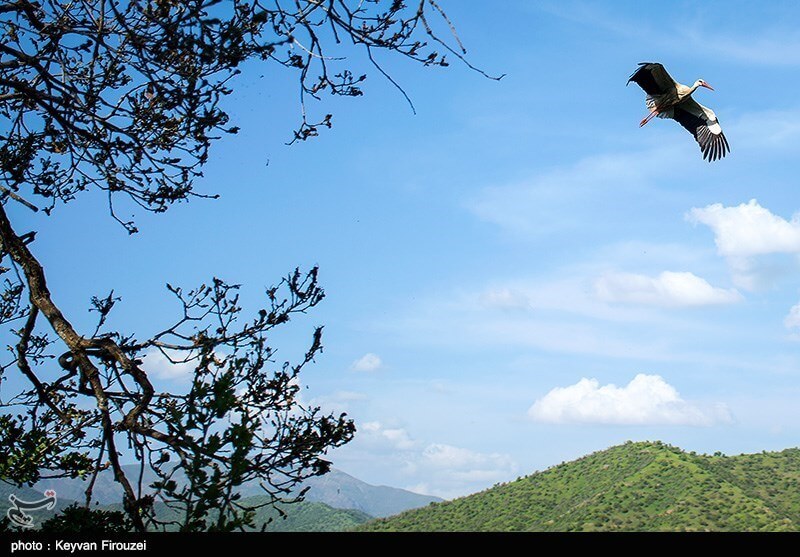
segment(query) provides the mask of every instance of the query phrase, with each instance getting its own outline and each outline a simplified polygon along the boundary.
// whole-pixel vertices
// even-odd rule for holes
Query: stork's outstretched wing
[[[730,151],[730,147],[714,112],[709,108],[699,104],[690,97],[670,109],[668,116],[673,118],[692,134],[698,143],[703,154],[703,158],[709,162],[720,159]]]
[[[661,63],[640,63],[638,70],[632,74],[627,83],[632,81],[636,83],[649,95],[660,95],[676,89],[676,82],[668,73]]]

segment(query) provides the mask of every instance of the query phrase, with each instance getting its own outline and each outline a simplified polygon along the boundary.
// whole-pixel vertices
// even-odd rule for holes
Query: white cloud
[[[410,450],[418,445],[403,428],[387,428],[378,421],[372,421],[361,424],[358,429],[369,437],[375,438],[388,443],[392,448],[400,450]]]
[[[498,453],[480,453],[465,448],[439,443],[433,443],[426,446],[422,454],[422,459],[424,463],[434,468],[448,470],[455,478],[467,481],[491,482],[505,479],[516,470],[516,464],[509,455]]]
[[[445,443],[425,442],[413,439],[403,427],[389,427],[378,421],[359,423],[356,437],[346,450],[357,455],[356,459],[362,466],[368,462],[372,468],[388,468],[399,472],[402,478],[399,483],[413,486],[412,491],[448,498],[464,495],[488,487],[494,483],[511,480],[517,472],[517,463],[507,454],[491,452],[485,453]]]
[[[674,425],[707,426],[731,421],[731,416],[726,406],[719,404],[706,408],[683,400],[677,390],[657,375],[638,374],[627,386],[618,387],[613,384],[601,386],[597,380],[584,378],[574,385],[554,389],[538,400],[531,406],[528,413],[535,421],[558,424],[572,423],[634,425]]]
[[[172,363],[160,350],[153,349],[147,352],[142,358],[143,362],[143,366],[147,373],[157,378],[162,379],[179,381],[188,379],[192,376],[196,367],[196,361]],[[176,355],[173,360],[180,357]]]
[[[627,264],[626,258],[633,248],[625,248],[620,255],[613,250],[599,250],[595,258],[587,263],[562,267],[556,274],[492,281],[491,287],[486,286],[436,292],[404,307],[393,315],[382,315],[367,324],[374,332],[392,336],[421,349],[468,351],[492,350],[533,351],[541,355],[566,354],[638,361],[639,369],[646,369],[656,362],[699,366],[746,366],[750,369],[767,370],[771,368],[763,359],[755,358],[747,362],[729,352],[730,343],[749,342],[753,333],[733,322],[736,305],[724,306],[724,312],[718,311],[665,311],[659,306],[640,303],[609,303],[597,295],[595,284],[597,278]],[[650,274],[652,268],[682,266],[703,268],[703,262],[714,255],[709,241],[705,249],[689,246],[690,255],[673,262],[669,255],[680,250],[677,245],[664,250],[655,249],[655,261],[634,261]],[[487,288],[516,290],[528,299],[533,311],[490,311],[478,301]],[[715,290],[703,298],[678,297],[671,302],[736,302],[742,296],[731,288]],[[642,243],[637,254],[652,247]],[[700,346],[696,340],[702,337],[705,341]],[[655,272],[651,276],[656,279],[660,273]]]
[[[375,371],[383,367],[383,363],[380,357],[373,353],[368,353],[355,361],[351,365],[351,369],[355,371],[364,372],[370,372]]]
[[[701,223],[710,227],[715,235],[715,240],[719,254],[728,257],[749,257],[772,253],[800,253],[800,215],[795,214],[790,221],[774,214],[758,204],[757,200],[753,199],[737,206],[726,207],[719,203],[700,208],[692,208],[686,218],[694,223]]]
[[[741,300],[742,296],[737,290],[713,287],[705,280],[689,272],[675,272],[665,271],[654,277],[639,274],[623,273],[607,273],[596,280],[594,286],[597,297],[603,301],[665,306],[698,306],[735,303]]]
[[[693,208],[685,215],[688,221],[707,225],[714,233],[718,253],[726,258],[736,285],[749,290],[753,290],[791,272],[785,265],[769,260],[769,255],[782,254],[800,254],[800,215],[796,214],[789,220],[774,214],[753,199],[746,204],[726,207],[719,203],[700,208]]]
[[[421,482],[416,484],[406,486],[404,489],[411,492],[424,495],[435,495],[434,491],[428,483],[424,482]]]
[[[790,308],[789,312],[784,320],[784,324],[786,328],[791,329],[800,329],[800,302]]]
[[[531,303],[529,297],[524,293],[518,290],[509,288],[491,288],[480,294],[480,300],[483,306],[490,309],[496,309],[509,310],[520,309],[524,310],[531,309]]]

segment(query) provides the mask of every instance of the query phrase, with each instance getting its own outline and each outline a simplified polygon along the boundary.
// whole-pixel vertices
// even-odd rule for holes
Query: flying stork
[[[640,63],[638,68],[628,80],[628,84],[632,81],[638,84],[646,94],[646,105],[651,113],[640,122],[640,127],[645,125],[655,116],[662,118],[673,118],[694,136],[700,147],[704,159],[710,162],[724,157],[730,150],[728,142],[724,135],[714,112],[694,100],[691,95],[698,87],[704,87],[713,91],[712,87],[700,78],[690,87],[675,81],[660,63]]]

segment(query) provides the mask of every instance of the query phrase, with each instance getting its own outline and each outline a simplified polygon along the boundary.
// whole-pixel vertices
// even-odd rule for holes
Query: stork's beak
[[[706,83],[702,83],[701,86],[709,89],[713,91],[714,91],[714,88],[708,84]]]

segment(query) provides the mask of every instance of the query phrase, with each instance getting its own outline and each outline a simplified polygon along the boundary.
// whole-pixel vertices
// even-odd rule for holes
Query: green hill
[[[287,516],[283,518],[278,517],[276,511],[260,511],[256,518],[257,523],[263,523],[268,516],[274,518],[267,526],[266,531],[281,532],[332,532],[349,530],[371,519],[371,516],[354,509],[337,509],[323,503],[303,501],[282,507]],[[252,501],[246,498],[245,502]]]
[[[800,530],[800,449],[790,449],[777,453],[731,456],[687,453],[659,442],[629,442],[470,496],[409,511],[387,519],[379,519],[361,526],[358,530],[379,531],[655,531],[765,531]]]

